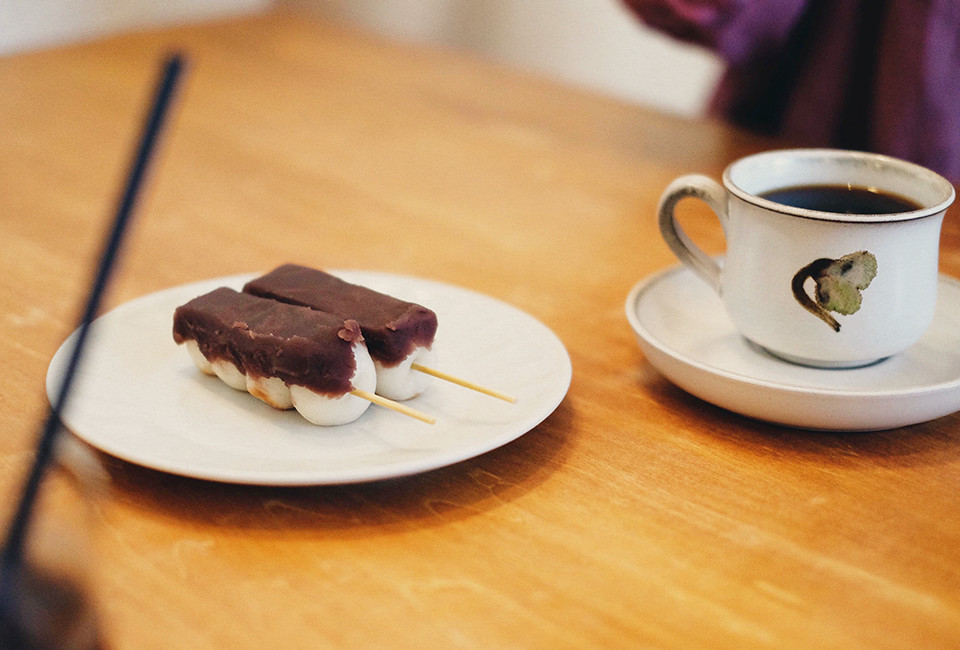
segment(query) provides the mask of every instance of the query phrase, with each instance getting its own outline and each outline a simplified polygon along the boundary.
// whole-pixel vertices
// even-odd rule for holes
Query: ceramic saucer
[[[940,275],[937,308],[932,325],[925,335],[908,350],[871,366],[844,370],[826,370],[794,365],[778,359],[746,341],[737,333],[717,294],[685,267],[679,265],[648,278],[632,288],[626,303],[626,315],[649,362],[675,385],[712,404],[754,418],[799,428],[838,431],[859,431],[889,429],[928,421],[960,410],[960,281]]]

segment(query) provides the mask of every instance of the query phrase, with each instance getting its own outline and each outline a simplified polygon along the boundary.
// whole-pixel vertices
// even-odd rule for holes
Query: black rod
[[[144,124],[139,144],[127,175],[126,185],[120,198],[112,227],[106,239],[97,270],[79,325],[69,361],[41,431],[33,464],[27,477],[21,498],[10,524],[0,559],[0,614],[7,618],[16,614],[15,586],[22,567],[25,540],[28,531],[30,519],[45,472],[54,455],[56,435],[60,427],[60,416],[63,410],[81,358],[90,325],[96,316],[121,246],[123,235],[135,207],[157,141],[169,111],[184,65],[182,55],[174,54],[165,60],[155,91],[153,102]]]

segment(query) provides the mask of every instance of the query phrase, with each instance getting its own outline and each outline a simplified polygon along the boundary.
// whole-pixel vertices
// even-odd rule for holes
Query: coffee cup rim
[[[794,148],[763,151],[740,158],[727,166],[722,175],[724,187],[732,194],[744,201],[770,211],[792,216],[823,221],[861,223],[883,223],[916,220],[941,213],[951,205],[955,198],[954,186],[941,175],[921,165],[888,155],[851,150],[822,148]],[[906,174],[911,175],[935,188],[939,195],[937,202],[910,211],[879,214],[843,214],[790,206],[775,202],[752,193],[736,183],[733,178],[739,168],[767,160],[772,164],[774,159],[799,161],[824,158],[856,164],[870,164],[895,168]],[[790,187],[786,183],[779,187]]]

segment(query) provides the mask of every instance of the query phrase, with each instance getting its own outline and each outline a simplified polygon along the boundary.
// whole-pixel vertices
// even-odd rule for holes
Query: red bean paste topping
[[[339,338],[347,342],[363,341],[362,331],[358,322],[352,319],[346,319],[343,324],[343,326],[338,333]]]
[[[220,287],[177,308],[174,315],[173,338],[177,344],[193,339],[209,361],[224,360],[231,362],[243,373],[257,377],[277,377],[289,384],[304,386],[322,394],[337,396],[352,390],[351,380],[356,369],[352,343],[363,341],[358,324],[329,314],[261,298]]]
[[[334,314],[343,319],[354,319],[359,322],[371,356],[385,366],[396,366],[419,346],[428,347],[432,345],[437,329],[437,317],[433,311],[420,305],[404,301],[340,279],[323,271],[292,264],[286,264],[246,284],[242,291],[255,295]]]

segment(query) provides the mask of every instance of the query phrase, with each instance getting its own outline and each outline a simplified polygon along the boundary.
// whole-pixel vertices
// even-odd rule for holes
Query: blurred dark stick
[[[19,575],[23,568],[24,544],[40,485],[54,454],[56,437],[60,427],[60,418],[81,358],[90,325],[96,316],[122,242],[124,232],[137,203],[138,196],[156,144],[170,107],[184,64],[182,57],[177,53],[165,61],[155,92],[153,103],[144,125],[139,145],[128,174],[126,186],[120,199],[112,228],[107,239],[79,326],[77,335],[68,364],[40,435],[33,464],[27,478],[22,495],[10,524],[0,559],[0,613],[5,623],[16,620],[16,589]]]

